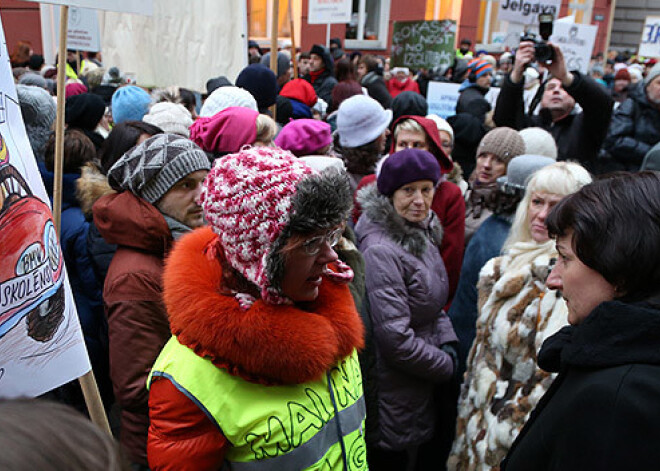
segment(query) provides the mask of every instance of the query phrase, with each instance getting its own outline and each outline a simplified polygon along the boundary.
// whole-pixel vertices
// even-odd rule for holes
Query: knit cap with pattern
[[[200,113],[200,117],[209,117],[213,116],[219,112],[230,107],[243,107],[258,111],[257,102],[250,92],[241,88],[232,86],[225,86],[216,89],[211,93],[202,106]]]
[[[344,173],[336,172],[326,176],[320,175],[290,153],[276,148],[255,147],[242,149],[239,153],[227,155],[216,160],[203,185],[200,201],[206,218],[217,235],[217,242],[228,263],[250,282],[258,287],[263,300],[272,304],[281,304],[291,302],[279,290],[279,285],[284,275],[284,258],[280,252],[293,233],[306,234],[328,229],[342,223],[350,212],[352,198],[347,177]]]
[[[143,119],[144,122],[157,126],[166,133],[177,134],[187,138],[190,134],[189,128],[193,123],[192,117],[189,111],[182,105],[178,103],[165,102],[161,102],[153,105]]]
[[[210,164],[205,152],[191,141],[181,136],[173,134],[159,134],[149,138],[124,154],[110,169],[108,173],[108,180],[112,188],[119,191],[128,190],[152,204],[156,203],[171,188],[179,181],[188,175],[199,170],[210,170]]]
[[[513,129],[508,127],[499,127],[492,130],[485,135],[481,141],[477,149],[476,156],[486,153],[491,153],[495,155],[501,160],[507,164],[512,158],[525,153],[525,143],[519,133]]]
[[[43,161],[45,148],[56,117],[56,104],[52,97],[45,89],[37,87],[25,85],[17,85],[16,90],[27,135],[31,145],[34,154],[37,160]]]

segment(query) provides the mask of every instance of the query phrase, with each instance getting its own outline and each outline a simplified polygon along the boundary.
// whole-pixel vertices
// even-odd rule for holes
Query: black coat
[[[524,113],[523,90],[523,83],[514,84],[507,75],[497,100],[493,118],[497,126],[507,126],[519,130],[534,126],[544,128],[553,135],[558,148],[558,160],[576,160],[592,171],[599,151],[607,133],[613,106],[613,100],[606,89],[589,77],[573,70],[574,82],[566,90],[582,108],[582,112],[571,114],[554,123],[548,110],[542,109],[538,116],[529,116]]]
[[[468,113],[478,118],[483,125],[485,121],[486,114],[491,111],[491,104],[484,98],[488,90],[473,83],[466,88],[460,91],[459,99],[458,99],[456,107],[455,114]]]
[[[382,76],[373,71],[368,73],[362,78],[361,85],[367,89],[369,96],[380,103],[383,108],[388,109],[392,108],[392,98],[389,92]]]
[[[338,82],[334,75],[334,63],[329,51],[326,47],[318,48],[318,46],[314,46],[312,53],[319,54],[323,59],[325,71],[312,83],[311,75],[309,74],[303,77],[306,80],[311,83],[318,97],[324,100],[327,103],[329,110],[332,106],[332,91],[334,87]]]
[[[640,85],[631,89],[628,97],[614,112],[609,130],[603,146],[613,161],[607,170],[615,170],[638,171],[645,155],[660,139],[660,110],[652,106],[647,99],[644,87]]]
[[[502,464],[501,471],[532,470],[538,471],[547,470],[567,471],[576,470],[650,470],[660,468],[660,356],[660,306],[646,303],[627,304],[617,300],[600,304],[578,327],[566,327],[545,342],[539,355],[539,367],[552,370],[559,366],[559,375],[531,415]]]

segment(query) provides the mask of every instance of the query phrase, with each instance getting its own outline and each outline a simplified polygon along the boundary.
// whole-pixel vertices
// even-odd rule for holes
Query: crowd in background
[[[345,52],[339,39],[331,39],[329,48],[315,44],[309,52],[277,51],[276,70],[256,42],[248,42],[248,65],[235,77],[210,77],[203,93],[175,86],[145,90],[95,54],[67,51],[65,96],[55,96],[56,69],[21,43],[11,56],[19,102],[30,143],[49,196],[53,190],[55,143],[53,134],[56,100],[65,100],[64,164],[61,245],[86,344],[104,405],[133,469],[220,469],[224,462],[236,468],[269,459],[277,469],[306,469],[322,463],[335,469],[413,470],[457,469],[528,469],[577,469],[579,446],[554,438],[545,450],[524,440],[560,426],[534,408],[576,413],[565,390],[580,398],[579,384],[593,385],[598,379],[576,379],[581,367],[594,369],[647,364],[636,380],[660,391],[652,376],[660,360],[649,348],[626,355],[613,340],[617,356],[579,355],[578,346],[601,348],[595,339],[615,324],[625,345],[659,339],[657,268],[641,264],[648,280],[633,287],[619,274],[618,247],[631,259],[658,259],[657,173],[660,162],[660,64],[613,51],[593,57],[588,74],[568,70],[558,46],[551,63],[538,63],[530,41],[496,58],[462,41],[452,64],[413,71],[377,55]],[[429,113],[426,95],[430,81],[460,83],[455,113],[446,119]],[[613,237],[637,204],[641,206],[634,243],[605,246],[604,263],[593,261],[594,230]],[[607,392],[601,402],[624,426],[647,430],[647,421]],[[598,457],[594,469],[607,469],[634,451],[641,463],[658,454],[630,440],[610,461]],[[80,389],[74,381],[45,395],[85,411]],[[624,321],[608,324],[602,317],[629,314],[648,327],[644,332]],[[629,402],[640,392],[612,371],[604,380],[631,388]],[[608,442],[594,439],[593,453],[610,452]],[[493,86],[501,88],[494,106],[485,96]],[[600,408],[583,417],[599,424]],[[637,184],[651,188],[645,195],[632,190]],[[293,76],[292,54],[296,54],[298,76]],[[579,262],[586,271],[569,277]],[[605,200],[601,214],[594,194]]]

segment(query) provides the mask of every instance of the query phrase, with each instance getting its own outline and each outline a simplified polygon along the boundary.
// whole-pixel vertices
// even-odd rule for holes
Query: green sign
[[[391,52],[391,67],[428,68],[444,65],[452,65],[454,58],[454,49],[456,29],[456,22],[451,20],[435,20],[431,21],[416,21],[394,22]]]

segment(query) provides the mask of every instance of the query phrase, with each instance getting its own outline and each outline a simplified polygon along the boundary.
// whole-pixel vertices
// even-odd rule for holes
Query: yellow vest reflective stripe
[[[227,452],[226,459],[232,470],[247,471],[293,470],[298,469],[321,470],[367,470],[366,449],[363,433],[366,409],[362,392],[362,378],[356,351],[338,362],[323,379],[298,385],[266,386],[249,382],[213,365],[209,359],[200,357],[173,337],[166,345],[156,361],[149,378],[148,385],[156,375],[166,377],[183,393],[196,403],[221,430],[232,446]]]

